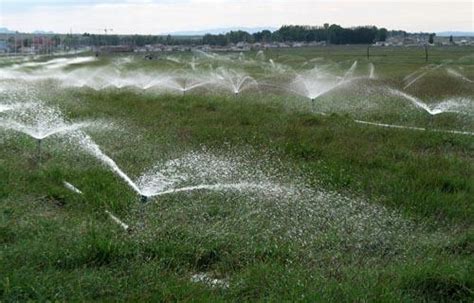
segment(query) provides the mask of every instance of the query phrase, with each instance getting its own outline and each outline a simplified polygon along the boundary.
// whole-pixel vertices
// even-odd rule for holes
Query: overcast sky
[[[65,33],[71,30],[76,33],[90,32],[98,33],[105,28],[112,28],[114,33],[121,34],[139,33],[144,34],[155,34],[179,31],[200,30],[225,27],[257,27],[266,26],[277,27],[287,24],[321,25],[326,22],[339,24],[343,26],[366,25],[374,25],[391,29],[402,29],[413,32],[425,31],[432,32],[449,30],[466,31],[474,31],[474,12],[473,1],[456,1],[400,0],[396,1],[376,0],[357,1],[353,0],[334,0],[330,1],[310,0],[115,0],[0,0],[0,26],[24,32],[43,30]]]

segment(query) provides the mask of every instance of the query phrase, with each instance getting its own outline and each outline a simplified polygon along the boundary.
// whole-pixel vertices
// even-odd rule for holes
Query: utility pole
[[[369,44],[367,47],[367,58],[369,61],[370,57],[370,49],[371,45]]]
[[[112,30],[114,29],[110,28],[104,27],[106,28],[100,29],[102,31],[103,29],[105,36],[104,34],[103,45],[105,47],[107,43],[107,39],[106,37],[108,33],[114,31]],[[100,45],[101,44],[102,44],[100,40],[99,39],[99,47]],[[100,37],[98,38],[100,39]]]
[[[15,31],[14,38],[14,53],[16,57],[17,54],[17,35],[18,31]]]

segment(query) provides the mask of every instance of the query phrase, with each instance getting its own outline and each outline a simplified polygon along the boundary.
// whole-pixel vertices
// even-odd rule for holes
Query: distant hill
[[[16,32],[8,29],[9,28],[4,27],[0,27],[0,33],[3,34],[14,33]]]
[[[230,27],[226,28],[218,28],[210,29],[195,31],[182,31],[166,33],[171,35],[178,36],[202,36],[206,34],[214,34],[214,35],[227,33],[231,31],[239,31],[237,30],[245,31],[251,34],[262,31],[263,30],[269,30],[273,32],[274,31],[278,29],[279,28],[271,27]]]
[[[18,31],[12,30],[11,30],[5,27],[0,27],[0,34],[12,34]],[[30,33],[34,34],[54,34],[54,32],[52,31],[51,31],[36,30]]]
[[[55,32],[51,31],[36,30],[31,33],[35,34],[55,34],[53,33]]]
[[[438,36],[447,37],[451,36],[456,37],[470,37],[474,36],[474,32],[470,32],[452,31],[448,31],[444,32],[440,32],[435,34]]]

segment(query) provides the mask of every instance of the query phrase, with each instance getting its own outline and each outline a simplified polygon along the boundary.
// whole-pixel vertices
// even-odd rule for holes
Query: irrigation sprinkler
[[[429,124],[430,128],[434,128],[434,121],[435,115],[430,114],[429,117]]]
[[[38,166],[40,165],[41,161],[41,151],[42,139],[37,139],[37,162]]]
[[[137,224],[139,228],[144,229],[145,225],[145,207],[148,201],[148,197],[145,195],[140,195],[140,204],[138,210],[138,215],[140,219],[139,220],[138,224]]]

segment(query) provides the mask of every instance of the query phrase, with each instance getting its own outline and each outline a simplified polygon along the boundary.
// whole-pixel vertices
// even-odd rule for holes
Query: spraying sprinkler
[[[41,162],[41,147],[42,139],[37,139],[37,160],[38,166]]]
[[[316,98],[311,98],[310,101],[311,99],[312,109],[313,110],[314,110]]]
[[[434,125],[434,121],[435,115],[431,114],[429,114],[429,125],[432,129]]]
[[[148,201],[148,197],[145,195],[140,195],[140,201],[142,204],[146,204]]]

